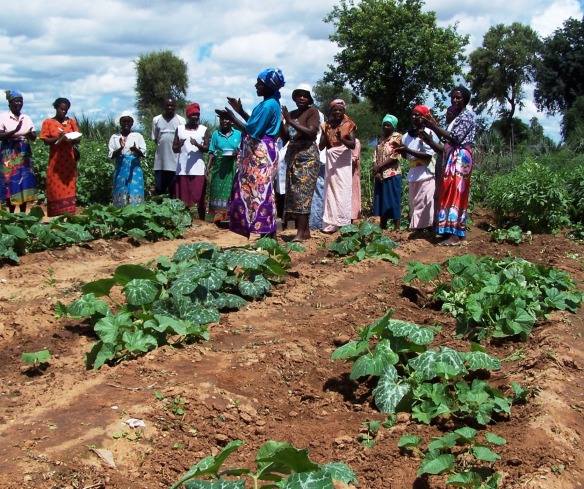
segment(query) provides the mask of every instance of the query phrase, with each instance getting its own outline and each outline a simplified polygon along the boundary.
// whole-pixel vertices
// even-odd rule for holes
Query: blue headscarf
[[[285,84],[285,80],[282,71],[278,68],[269,68],[264,70],[259,74],[257,78],[262,81],[265,85],[273,91],[275,97],[277,101],[282,97],[279,91]]]
[[[6,96],[6,100],[10,101],[11,100],[15,98],[23,98],[23,97],[22,93],[16,90],[6,90],[5,92]]]

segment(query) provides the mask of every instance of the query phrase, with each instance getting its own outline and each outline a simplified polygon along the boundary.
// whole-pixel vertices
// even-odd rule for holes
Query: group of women
[[[0,115],[0,150],[2,166],[0,180],[0,200],[7,205],[12,213],[18,207],[20,212],[26,212],[27,202],[35,202],[37,198],[36,179],[34,174],[32,152],[30,144],[37,136],[32,119],[21,112],[25,101],[21,92],[9,89],[6,93],[9,111]],[[66,116],[71,105],[68,99],[58,97],[53,104],[56,116],[43,121],[40,137],[44,144],[50,146],[48,167],[46,177],[46,193],[49,216],[56,216],[67,212],[74,214],[76,206],[76,145],[79,141],[77,122]]]
[[[186,108],[187,121],[176,129],[172,149],[177,155],[175,195],[189,206],[197,205],[200,219],[204,219],[207,176],[211,174],[210,207],[216,223],[228,218],[230,230],[247,237],[253,233],[270,236],[276,233],[276,211],[274,181],[278,159],[278,137],[286,144],[286,195],[284,209],[287,218],[296,221],[296,242],[311,238],[309,222],[312,200],[321,168],[319,150],[326,150],[322,232],[333,233],[356,217],[353,191],[355,174],[356,125],[345,114],[346,103],[338,98],[331,103],[328,117],[324,123],[312,97],[310,86],[302,84],[291,93],[297,108],[290,110],[280,105],[280,90],[286,82],[280,69],[270,68],[259,73],[255,87],[257,95],[263,99],[249,115],[243,108],[241,100],[227,97],[230,109],[217,109],[220,125],[209,140],[207,128],[200,124],[200,107],[196,102]],[[407,158],[409,165],[407,178],[410,198],[410,229],[417,231],[435,228],[438,234],[446,238],[441,244],[454,245],[466,236],[466,217],[472,161],[471,147],[475,130],[474,114],[466,108],[471,94],[465,87],[457,87],[450,93],[452,104],[447,113],[447,129],[441,128],[425,105],[416,105],[412,112],[412,128],[403,135],[397,132],[398,118],[389,114],[383,118],[381,127],[383,135],[376,147],[372,165],[374,179],[374,215],[379,216],[383,229],[391,221],[394,229],[399,229],[401,212],[401,161]],[[0,199],[14,209],[25,211],[27,202],[36,200],[36,188],[30,144],[37,136],[31,119],[22,113],[23,95],[16,91],[6,91],[10,111],[0,115],[0,134],[2,162],[0,181]],[[80,137],[75,120],[66,116],[71,105],[67,99],[61,98],[54,101],[55,116],[43,122],[40,137],[50,150],[46,192],[49,216],[75,212],[76,146]],[[120,130],[109,140],[109,157],[115,161],[114,180],[114,204],[119,207],[144,202],[144,179],[139,160],[147,154],[143,135],[132,130],[136,118],[129,112],[123,112],[117,120]],[[209,156],[207,165],[203,156],[207,151]]]
[[[384,117],[382,123],[383,136],[375,150],[372,171],[375,177],[374,198],[374,215],[379,216],[381,227],[385,228],[391,219],[396,230],[400,228],[402,178],[401,173],[401,159],[406,158],[410,166],[406,178],[409,186],[410,228],[415,234],[433,229],[442,240],[439,244],[445,246],[454,246],[466,238],[466,224],[471,172],[473,163],[471,146],[475,135],[475,116],[467,107],[471,94],[467,88],[460,86],[450,91],[451,104],[446,113],[447,129],[441,128],[425,105],[416,105],[412,111],[412,128],[403,135],[396,131],[397,118],[389,114]],[[434,134],[439,140],[435,141]]]

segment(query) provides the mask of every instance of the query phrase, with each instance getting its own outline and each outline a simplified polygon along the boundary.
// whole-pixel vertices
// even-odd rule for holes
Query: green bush
[[[564,225],[568,225],[569,196],[562,178],[547,167],[528,158],[525,162],[506,175],[501,175],[494,177],[487,190],[487,202],[494,211],[496,221],[498,226],[503,226],[513,224],[519,225],[524,231],[541,232],[553,232]]]

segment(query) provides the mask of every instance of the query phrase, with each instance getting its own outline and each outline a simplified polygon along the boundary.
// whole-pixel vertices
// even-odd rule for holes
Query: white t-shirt
[[[411,166],[406,177],[407,182],[420,182],[432,179],[434,178],[434,174],[428,166],[431,160],[425,162],[419,166]],[[426,153],[427,155],[434,156],[434,150],[419,137],[412,137],[409,133],[405,133],[402,139],[403,145],[415,151]],[[415,157],[408,153],[406,157],[411,162],[419,161]],[[424,131],[432,136],[433,136],[433,132],[429,129],[425,127]]]
[[[172,147],[175,132],[179,125],[184,125],[186,122],[182,116],[176,115],[170,121],[166,121],[161,114],[153,118],[152,129],[152,138],[157,145],[154,162],[154,170],[176,171],[177,167],[177,155],[173,152]]]
[[[121,154],[126,155],[133,155],[130,149],[135,145],[146,157],[146,144],[142,134],[135,132],[131,132],[125,139],[125,145],[123,149]],[[113,153],[121,147],[120,142],[120,138],[124,138],[120,133],[115,133],[117,134],[112,135],[109,141],[108,148],[109,152],[108,154],[109,158],[112,158]]]
[[[184,125],[180,125],[177,129],[178,138],[185,141],[178,156],[178,160],[176,170],[176,175],[187,175],[189,176],[204,175],[206,166],[202,152],[189,140],[194,139],[197,143],[202,144],[204,140],[204,136],[207,130],[206,126],[199,124],[198,129],[189,129]]]

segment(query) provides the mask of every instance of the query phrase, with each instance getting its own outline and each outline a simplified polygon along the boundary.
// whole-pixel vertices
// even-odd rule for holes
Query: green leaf
[[[245,481],[246,480],[242,479],[237,481],[219,480],[215,481],[195,480],[191,480],[185,484],[185,489],[245,489]]]
[[[102,318],[95,324],[94,329],[101,341],[106,344],[116,345],[119,341],[118,337],[120,331],[131,326],[132,326],[132,321],[129,313],[121,313],[114,316],[106,316]]]
[[[93,293],[96,297],[109,296],[110,292],[114,285],[116,285],[116,280],[113,278],[105,278],[107,279],[102,279],[85,284],[81,289],[84,294],[88,294]]]
[[[400,439],[397,446],[400,448],[404,447],[408,448],[417,447],[421,445],[423,441],[423,439],[417,435],[413,435],[405,434]]]
[[[133,279],[126,283],[124,290],[126,298],[129,304],[139,306],[149,304],[156,300],[161,290],[161,286],[154,280],[136,278],[138,279]]]
[[[109,308],[106,302],[102,300],[98,300],[94,293],[89,293],[76,300],[70,305],[67,308],[67,313],[70,317],[77,318],[82,318],[91,317],[96,314],[105,316],[109,312]]]
[[[514,402],[524,402],[529,394],[531,393],[531,389],[524,388],[519,384],[515,382],[512,382],[511,386],[514,398]]]
[[[122,340],[124,344],[124,348],[131,352],[146,352],[159,346],[157,340],[151,335],[145,333],[141,330],[137,330],[132,332],[126,330],[122,335]]]
[[[348,343],[338,348],[333,352],[331,356],[331,360],[343,359],[346,358],[355,357],[361,353],[369,348],[369,341],[365,340],[356,340]]]
[[[500,456],[486,447],[476,446],[472,448],[473,455],[479,460],[490,462],[494,462],[500,460]]]
[[[43,363],[51,359],[52,357],[49,351],[50,350],[45,350],[47,349],[35,352],[23,352],[20,360],[27,364],[34,365],[37,363]]]
[[[466,471],[468,472],[463,472],[452,475],[446,482],[447,485],[458,487],[463,487],[476,488],[481,487],[482,482],[482,478],[478,473],[471,471]]]
[[[426,264],[417,261],[413,261],[405,264],[409,273],[402,279],[406,283],[416,279],[420,280],[422,282],[428,282],[439,276],[442,271],[441,267],[438,263]]]
[[[313,471],[315,472],[299,473],[293,473],[288,479],[284,487],[286,489],[334,489],[333,482],[331,475],[324,471]]]
[[[503,438],[495,434],[487,432],[486,434],[485,432],[485,437],[488,442],[493,445],[499,446],[505,444],[506,440]]]
[[[455,467],[455,457],[451,454],[439,454],[439,452],[428,451],[417,472],[418,478],[424,474],[438,475]]]
[[[358,483],[357,477],[354,471],[350,467],[345,464],[341,462],[335,462],[322,465],[320,465],[320,469],[327,474],[329,474],[333,479],[341,482],[345,484],[352,484],[357,485]]]
[[[475,439],[477,432],[477,430],[470,427],[464,427],[453,431],[457,434],[467,443]]]
[[[114,278],[117,284],[123,286],[127,285],[131,280],[138,279],[156,281],[156,274],[154,271],[144,267],[140,265],[130,264],[125,264],[127,265],[122,265],[117,268],[114,274]]]
[[[490,370],[500,370],[501,366],[500,360],[495,357],[483,352],[478,351],[474,351],[465,353],[466,363],[469,370],[473,371],[481,369]]]
[[[398,384],[399,377],[397,371],[393,365],[389,365],[383,371],[376,387],[372,392],[377,406],[382,413],[389,414],[395,413],[397,405],[410,390],[410,386],[408,383]]]
[[[238,288],[242,295],[255,298],[260,297],[264,295],[270,290],[272,286],[270,282],[261,275],[256,275],[250,280],[243,280],[238,284]]]
[[[308,456],[308,450],[304,449],[298,449],[287,443],[274,441],[268,441],[261,446],[256,457],[256,461],[261,473],[260,479],[268,481],[271,474],[288,474],[292,472],[307,472],[319,470],[319,466],[311,461]]]
[[[103,341],[97,341],[92,347],[90,351],[86,354],[85,358],[86,368],[92,368],[97,371],[102,365],[109,361],[114,359],[116,354],[116,346],[109,344],[104,344]]]
[[[453,448],[460,437],[456,432],[454,433],[448,433],[441,437],[433,438],[433,440],[428,446],[428,450],[441,450]]]
[[[415,344],[420,345],[429,345],[434,339],[434,331],[429,328],[425,328],[415,324],[397,320],[390,320],[388,327],[396,336],[405,337]]]

